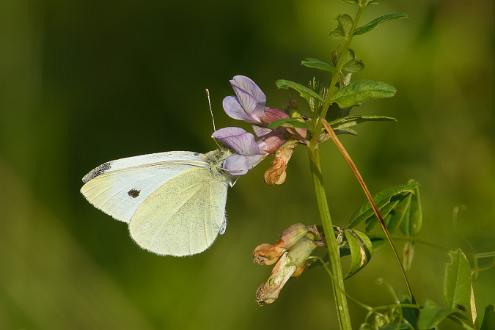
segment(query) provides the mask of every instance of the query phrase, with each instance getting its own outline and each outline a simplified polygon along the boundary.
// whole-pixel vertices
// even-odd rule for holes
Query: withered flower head
[[[283,287],[290,277],[297,277],[301,275],[305,268],[309,257],[315,248],[321,245],[319,241],[321,237],[317,232],[315,226],[306,226],[302,224],[295,224],[285,230],[281,235],[281,239],[274,244],[262,244],[257,247],[254,252],[255,261],[261,264],[270,265],[276,262],[274,267],[268,280],[259,287],[256,294],[256,300],[261,305],[273,303],[278,297]]]
[[[272,185],[279,185],[284,183],[286,179],[286,170],[289,162],[293,154],[298,142],[294,140],[289,140],[279,148],[277,150],[271,167],[265,172],[264,177],[266,183]]]

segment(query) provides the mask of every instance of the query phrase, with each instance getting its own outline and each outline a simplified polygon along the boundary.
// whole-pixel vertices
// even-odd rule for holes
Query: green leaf
[[[329,123],[334,130],[340,130],[347,129],[362,123],[371,122],[397,122],[396,118],[386,116],[370,115],[358,115],[354,116],[348,116],[340,118],[330,122]]]
[[[337,17],[337,26],[330,34],[331,37],[338,38],[343,38],[349,36],[351,32],[353,24],[353,20],[351,16],[347,14],[342,14]]]
[[[417,324],[418,330],[428,330],[438,325],[442,321],[446,319],[450,314],[455,311],[451,309],[439,306],[434,302],[430,300],[427,300],[424,305],[420,311],[419,318]]]
[[[363,34],[370,31],[376,27],[378,25],[385,22],[396,19],[407,18],[408,16],[407,14],[398,12],[393,12],[395,13],[390,13],[379,17],[371,21],[366,24],[355,29],[354,34],[354,35],[358,35]]]
[[[306,128],[307,128],[307,126],[305,122],[294,118],[284,118],[282,119],[276,120],[270,123],[267,127],[267,128],[274,129],[281,126],[285,127]]]
[[[383,204],[377,206],[379,209],[381,214],[384,219],[385,220],[392,210],[396,208],[398,205],[400,201],[400,199],[396,200],[394,198],[390,200],[386,200]],[[371,213],[369,215],[365,222],[366,222],[366,232],[370,232],[375,226],[378,222],[372,209],[370,208]],[[387,223],[386,220],[385,223]]]
[[[342,108],[347,108],[359,104],[368,99],[373,98],[385,98],[394,96],[396,92],[396,88],[383,82],[366,80],[354,82],[336,92],[333,97],[332,101],[338,104]]]
[[[495,329],[495,314],[494,305],[488,305],[485,309],[485,311],[482,324],[480,330],[491,330]]]
[[[408,271],[411,269],[414,256],[415,247],[414,242],[407,241],[404,245],[403,249],[402,258],[402,262],[404,269],[404,270]]]
[[[362,71],[364,68],[364,64],[362,60],[357,59],[353,59],[349,61],[343,66],[343,70],[350,73],[356,73]]]
[[[405,228],[408,228],[402,231],[406,235],[414,236],[418,234],[422,226],[422,207],[420,194],[419,187],[419,183],[413,180],[410,180],[409,183],[416,184],[415,192],[412,197],[411,200],[409,215],[408,222]]]
[[[472,286],[471,269],[469,262],[462,250],[458,249],[454,251],[449,251],[450,262],[446,263],[444,281],[444,295],[447,303],[447,307],[451,309],[459,309],[465,311],[470,315],[474,307],[471,303]]]
[[[335,70],[334,66],[328,63],[318,59],[314,58],[307,58],[301,61],[301,65],[305,66],[306,67],[320,70],[328,72],[332,72]]]
[[[382,211],[388,204],[397,202],[401,200],[407,196],[407,194],[413,194],[416,187],[416,183],[409,183],[411,184],[401,185],[386,189],[374,195],[374,199],[379,209]],[[350,224],[349,227],[353,227],[375,216],[372,209],[368,202],[366,200],[362,205],[353,215],[350,220]]]
[[[345,278],[349,278],[356,273],[366,265],[369,261],[371,257],[372,249],[372,243],[367,235],[357,230],[348,229],[344,231],[345,237],[350,250],[351,259],[351,263],[350,268]]]
[[[322,102],[324,101],[322,97],[317,93],[311,89],[300,84],[292,81],[280,79],[276,81],[276,86],[280,89],[292,89],[299,93],[300,96],[308,101],[312,98]]]
[[[415,329],[417,328],[418,316],[419,318],[419,313],[418,309],[411,307],[402,307],[402,313],[405,320]],[[402,305],[403,304],[411,305],[412,303],[409,299],[409,297],[403,297],[400,301]]]
[[[402,199],[395,209],[391,211],[388,221],[386,223],[389,231],[394,231],[405,219],[409,217],[410,208],[412,196],[414,194],[409,194],[404,198]]]

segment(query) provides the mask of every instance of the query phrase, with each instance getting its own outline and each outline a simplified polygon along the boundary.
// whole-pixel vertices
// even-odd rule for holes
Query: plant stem
[[[328,134],[330,138],[334,143],[344,159],[348,164],[356,178],[362,189],[367,199],[371,206],[376,217],[377,218],[390,246],[393,251],[395,258],[399,265],[409,294],[413,303],[416,302],[407,276],[404,267],[401,262],[399,255],[388,230],[381,214],[360,172],[349,154],[344,146],[340,141],[332,128],[324,118],[321,121]]]
[[[328,253],[330,267],[334,276],[332,278],[333,292],[337,309],[337,313],[339,324],[341,330],[352,330],[350,314],[345,293],[344,282],[338,245],[336,240],[331,217],[327,202],[326,194],[323,185],[323,181],[320,160],[319,148],[317,146],[314,148],[308,148],[310,161],[310,166],[315,194],[318,208],[324,232]]]

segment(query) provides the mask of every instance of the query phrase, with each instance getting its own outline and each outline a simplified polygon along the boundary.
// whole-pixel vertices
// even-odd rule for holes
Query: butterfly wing
[[[81,192],[89,202],[99,209],[116,219],[128,223],[140,205],[157,189],[176,176],[192,168],[209,168],[208,163],[203,160],[204,155],[185,151],[176,151],[172,152],[157,153],[120,159],[102,164],[83,177],[84,186],[81,188]]]
[[[200,167],[194,167],[180,173],[169,180],[146,198],[138,208],[132,217],[129,226],[131,237],[143,248],[160,255],[184,256],[199,253],[207,249],[213,242],[219,233],[224,230],[225,222],[225,207],[227,194],[228,180],[221,175]]]

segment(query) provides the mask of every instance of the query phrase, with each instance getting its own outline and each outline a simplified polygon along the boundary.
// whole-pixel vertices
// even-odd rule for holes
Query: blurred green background
[[[139,249],[129,237],[126,226],[93,208],[80,196],[81,176],[98,164],[121,157],[170,150],[208,151],[216,147],[209,137],[212,131],[204,88],[210,89],[218,126],[239,125],[221,111],[221,98],[232,93],[228,81],[235,73],[251,76],[266,92],[270,106],[284,107],[290,94],[276,89],[273,82],[279,77],[304,82],[316,74],[299,66],[302,57],[327,58],[333,42],[327,37],[337,14],[354,10],[342,1],[318,0],[190,1],[0,0],[0,329],[335,329],[335,313],[327,278],[321,269],[308,271],[299,279],[290,281],[275,304],[260,308],[255,303],[255,291],[271,270],[252,263],[251,252],[258,243],[275,241],[282,230],[294,222],[318,223],[306,155],[300,147],[290,165],[287,183],[279,187],[266,186],[261,178],[268,161],[243,177],[229,193],[227,232],[204,254],[186,258],[159,257]],[[359,128],[360,136],[342,138],[374,192],[416,178],[422,185],[425,224],[419,238],[450,247],[466,247],[461,236],[465,236],[477,251],[495,250],[495,164],[494,65],[494,1],[388,1],[367,11],[363,22],[390,11],[406,11],[410,19],[384,24],[369,34],[355,38],[354,48],[368,67],[356,77],[388,81],[400,90],[394,99],[367,103],[360,112],[397,116],[398,124],[370,124]],[[336,224],[344,224],[363,200],[359,187],[332,145],[323,146],[323,161],[330,204]],[[387,248],[382,248],[365,270],[346,282],[350,293],[371,305],[389,303],[393,299],[375,280],[381,277],[405,294],[398,270]],[[446,253],[417,244],[416,256],[410,276],[420,301],[429,298],[442,302],[441,290]],[[480,274],[475,286],[479,309],[495,301],[494,269]],[[468,207],[457,235],[452,230],[452,208],[462,203]],[[351,303],[356,329],[364,312]]]

